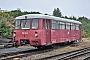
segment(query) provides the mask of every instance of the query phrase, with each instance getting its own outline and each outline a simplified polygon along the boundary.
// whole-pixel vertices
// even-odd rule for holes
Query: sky
[[[19,8],[23,11],[30,11],[28,12],[33,11],[38,11],[44,14],[46,13],[52,15],[54,8],[59,8],[61,11],[63,16],[65,16],[65,15],[69,17],[72,16],[78,17],[79,15],[79,17],[84,16],[90,18],[90,0],[0,0],[0,8],[4,10],[8,10],[8,11],[17,9],[18,8]]]

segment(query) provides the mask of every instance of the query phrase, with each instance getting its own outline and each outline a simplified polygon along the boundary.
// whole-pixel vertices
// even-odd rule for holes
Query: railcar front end
[[[14,45],[19,45],[17,46],[21,45],[25,45],[30,44],[32,46],[37,46],[41,44],[40,40],[41,42],[41,31],[39,26],[40,24],[38,23],[40,23],[39,19],[17,19],[15,25],[15,29],[13,35],[13,41]]]

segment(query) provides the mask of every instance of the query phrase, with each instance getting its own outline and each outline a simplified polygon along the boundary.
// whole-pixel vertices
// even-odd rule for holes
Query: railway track
[[[82,49],[69,52],[56,55],[48,57],[37,59],[38,60],[71,60],[69,59],[73,60],[72,59],[80,56],[86,54],[90,53],[90,47],[87,47]],[[86,59],[90,58],[90,56],[86,58]],[[85,59],[84,58],[84,60],[85,60]]]
[[[82,60],[90,60],[90,56],[87,56],[87,57]]]
[[[0,60],[11,60],[9,59],[13,60],[11,59],[19,57],[18,58],[29,56],[42,53],[49,52],[59,48],[63,48],[69,46],[67,43],[67,45],[63,45],[56,48],[56,47],[51,48],[53,47],[50,48],[49,46],[47,49],[33,49],[25,51],[19,52],[12,53],[14,52],[10,53],[7,53],[0,55]],[[71,43],[71,45],[72,45],[72,44]]]
[[[51,49],[47,48],[49,49],[41,49],[43,50],[39,49],[41,50],[37,49],[34,49],[26,51],[14,53],[10,53],[5,55],[0,56],[0,60],[11,60],[9,59],[13,60],[11,59],[16,58],[18,57],[19,58],[29,56],[42,53],[48,52],[53,50]],[[3,56],[4,56],[4,57],[3,58]],[[6,57],[5,58],[5,56],[6,56]]]

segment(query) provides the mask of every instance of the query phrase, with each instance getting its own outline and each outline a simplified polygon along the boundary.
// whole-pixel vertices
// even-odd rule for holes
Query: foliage
[[[84,17],[78,17],[80,18],[76,19],[82,23],[82,28],[83,36],[81,37],[90,37],[90,20],[88,18]]]
[[[11,36],[12,34],[13,29],[14,25],[13,27],[14,22],[14,18],[12,18],[9,14],[4,12],[0,12],[0,37],[5,36]]]
[[[6,25],[6,21],[2,21],[1,23],[0,21],[0,29],[1,33],[0,36],[11,36],[12,35],[12,31],[13,31],[10,27]]]
[[[60,12],[59,8],[55,8],[53,12],[53,16],[60,17],[62,16],[61,11]]]

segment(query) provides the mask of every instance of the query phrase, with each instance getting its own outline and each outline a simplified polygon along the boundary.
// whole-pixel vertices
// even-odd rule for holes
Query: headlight
[[[38,37],[38,34],[35,34],[35,37]]]
[[[16,34],[14,32],[13,36],[16,37]]]

